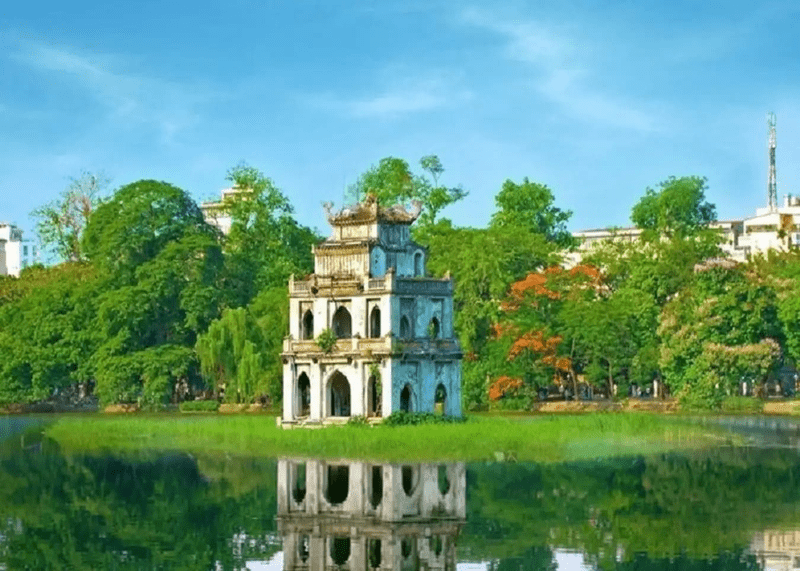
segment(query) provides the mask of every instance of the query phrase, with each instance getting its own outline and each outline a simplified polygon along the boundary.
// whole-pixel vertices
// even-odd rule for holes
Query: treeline
[[[698,177],[671,178],[647,192],[633,208],[631,219],[643,232],[638,240],[609,240],[592,249],[577,266],[565,271],[559,265],[537,270],[511,285],[494,322],[494,333],[477,358],[487,369],[488,397],[511,407],[527,407],[551,385],[573,394],[591,390],[610,396],[625,397],[634,389],[658,390],[659,396],[673,395],[687,408],[713,408],[743,392],[765,397],[768,390],[786,394],[794,393],[795,365],[800,355],[799,319],[800,315],[800,255],[793,250],[756,257],[743,264],[723,257],[720,232],[708,226],[716,217],[715,207],[705,200],[706,180]]]
[[[267,178],[253,167],[242,165],[230,170],[228,179],[240,192],[227,195],[220,214],[230,216],[232,228],[226,237],[204,220],[203,213],[187,192],[167,183],[145,180],[122,186],[104,201],[94,192],[84,192],[86,177],[75,182],[57,201],[38,210],[40,235],[68,261],[51,267],[31,267],[19,277],[0,280],[0,402],[28,404],[80,386],[80,393],[94,392],[102,403],[136,403],[150,409],[204,393],[233,402],[250,402],[259,398],[280,398],[280,344],[287,328],[287,278],[292,272],[306,274],[314,267],[310,249],[320,236],[296,222],[289,199]]]
[[[370,168],[348,189],[352,202],[374,192],[382,204],[422,202],[424,211],[412,229],[414,239],[429,249],[428,272],[440,277],[449,272],[455,281],[456,327],[464,353],[463,390],[465,408],[527,408],[554,388],[572,396],[590,390],[610,396],[626,396],[633,387],[657,386],[692,406],[713,407],[747,383],[757,393],[795,364],[800,352],[799,256],[792,251],[740,264],[722,260],[719,233],[707,225],[716,218],[715,207],[706,200],[706,180],[698,177],[671,178],[648,190],[632,209],[631,220],[644,231],[637,241],[610,241],[592,250],[575,268],[563,269],[565,254],[577,246],[565,226],[572,213],[558,208],[550,188],[527,179],[504,182],[495,199],[496,210],[485,228],[459,227],[440,215],[445,208],[468,195],[462,187],[441,184],[444,169],[437,156],[422,157],[417,173],[403,159],[387,158]],[[121,187],[104,200],[97,186],[105,180],[88,175],[77,180],[55,201],[36,210],[40,238],[66,261],[55,266],[28,268],[19,279],[0,278],[0,403],[30,403],[76,387],[96,394],[102,403],[135,403],[149,409],[201,395],[237,403],[278,401],[281,397],[281,343],[288,330],[287,280],[292,273],[303,275],[313,271],[311,247],[323,237],[295,221],[293,206],[273,182],[256,169],[242,164],[227,173],[235,192],[226,194],[219,214],[231,217],[231,230],[226,236],[204,221],[201,210],[185,191],[166,183],[144,180]]]

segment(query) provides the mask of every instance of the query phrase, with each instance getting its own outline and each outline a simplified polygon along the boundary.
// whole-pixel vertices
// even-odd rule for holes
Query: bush
[[[337,342],[336,336],[332,330],[328,328],[322,330],[316,340],[316,344],[320,347],[321,351],[326,354],[330,354],[333,350]]]
[[[740,396],[731,396],[725,398],[721,404],[721,411],[729,413],[758,413],[762,412],[764,404],[762,400],[754,397]]]
[[[215,400],[195,400],[191,401],[184,401],[179,406],[180,412],[214,412],[219,410],[220,403]]]
[[[363,415],[357,415],[349,418],[347,425],[356,426],[364,426],[368,425],[367,417]]]
[[[402,426],[426,424],[448,424],[466,422],[466,417],[445,416],[432,413],[420,413],[396,411],[384,418],[383,425],[388,426]]]

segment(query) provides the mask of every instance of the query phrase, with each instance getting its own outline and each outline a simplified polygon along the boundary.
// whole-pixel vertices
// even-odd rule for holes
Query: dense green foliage
[[[464,355],[462,396],[465,409],[529,408],[549,394],[625,396],[658,385],[659,397],[669,393],[691,408],[717,408],[745,387],[760,396],[779,383],[784,393],[793,393],[794,366],[800,357],[800,255],[793,250],[740,264],[721,262],[720,234],[709,226],[717,212],[706,199],[707,181],[700,177],[672,177],[647,191],[632,209],[631,218],[643,231],[639,240],[609,240],[584,253],[581,264],[567,271],[560,268],[575,242],[565,227],[572,213],[557,207],[553,190],[529,179],[503,181],[495,199],[496,208],[486,228],[459,227],[443,216],[448,206],[466,197],[466,190],[441,184],[444,167],[435,154],[421,158],[416,174],[405,160],[388,156],[362,174],[350,189],[353,199],[373,193],[382,204],[419,202],[423,212],[412,230],[414,240],[428,249],[428,274],[454,278],[454,324]],[[288,328],[287,282],[291,274],[304,276],[313,271],[312,248],[320,236],[296,222],[291,202],[266,175],[242,163],[227,172],[231,186],[213,213],[231,222],[227,236],[206,222],[200,208],[185,191],[162,181],[143,180],[118,188],[111,197],[98,200],[103,181],[90,176],[78,180],[55,202],[37,210],[43,238],[68,261],[56,266],[27,268],[19,279],[0,279],[0,404],[36,402],[70,390],[98,395],[101,404],[132,403],[151,410],[200,395],[234,403],[274,403],[281,399],[281,347]],[[333,349],[335,339],[328,331],[316,339],[325,352]]]
[[[185,191],[167,183],[145,180],[123,186],[102,203],[87,201],[85,227],[75,224],[56,246],[65,258],[85,258],[86,262],[66,262],[50,268],[27,268],[19,279],[5,278],[0,281],[0,348],[5,356],[0,365],[0,403],[25,403],[54,398],[64,391],[94,392],[101,404],[134,403],[145,409],[158,409],[169,401],[177,402],[207,390],[232,402],[280,400],[280,365],[278,357],[287,327],[287,281],[292,272],[307,272],[311,267],[311,247],[317,236],[294,221],[288,199],[259,171],[242,164],[228,174],[238,192],[229,195],[221,210],[232,219],[230,235],[224,236],[205,221],[200,208]],[[74,188],[63,199],[76,201]]]

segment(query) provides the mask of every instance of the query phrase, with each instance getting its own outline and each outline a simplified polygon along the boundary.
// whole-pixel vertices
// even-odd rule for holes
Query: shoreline
[[[800,399],[777,398],[758,401],[755,397],[742,397],[741,401],[747,405],[741,408],[724,407],[719,409],[699,410],[684,410],[676,399],[649,399],[633,398],[615,401],[606,399],[589,401],[574,400],[570,401],[558,400],[538,402],[529,410],[498,409],[486,411],[465,411],[464,416],[538,416],[600,412],[607,413],[652,413],[669,415],[682,414],[734,415],[739,414],[773,416],[800,416]],[[280,409],[268,408],[258,404],[221,404],[218,412],[184,411],[179,410],[178,405],[170,405],[159,411],[141,411],[137,405],[115,404],[101,409],[98,405],[69,405],[61,403],[35,403],[31,404],[14,404],[0,407],[0,415],[51,414],[97,414],[101,415],[140,414],[212,414],[228,415],[233,414],[259,414],[280,415]]]

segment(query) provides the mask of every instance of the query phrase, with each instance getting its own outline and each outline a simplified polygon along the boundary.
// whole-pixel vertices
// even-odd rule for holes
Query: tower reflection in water
[[[361,462],[280,459],[278,463],[278,528],[283,540],[284,569],[288,571],[342,569],[354,571],[384,570],[411,571],[420,569],[455,571],[457,537],[465,522],[466,504],[466,472],[464,463],[398,465]]]

